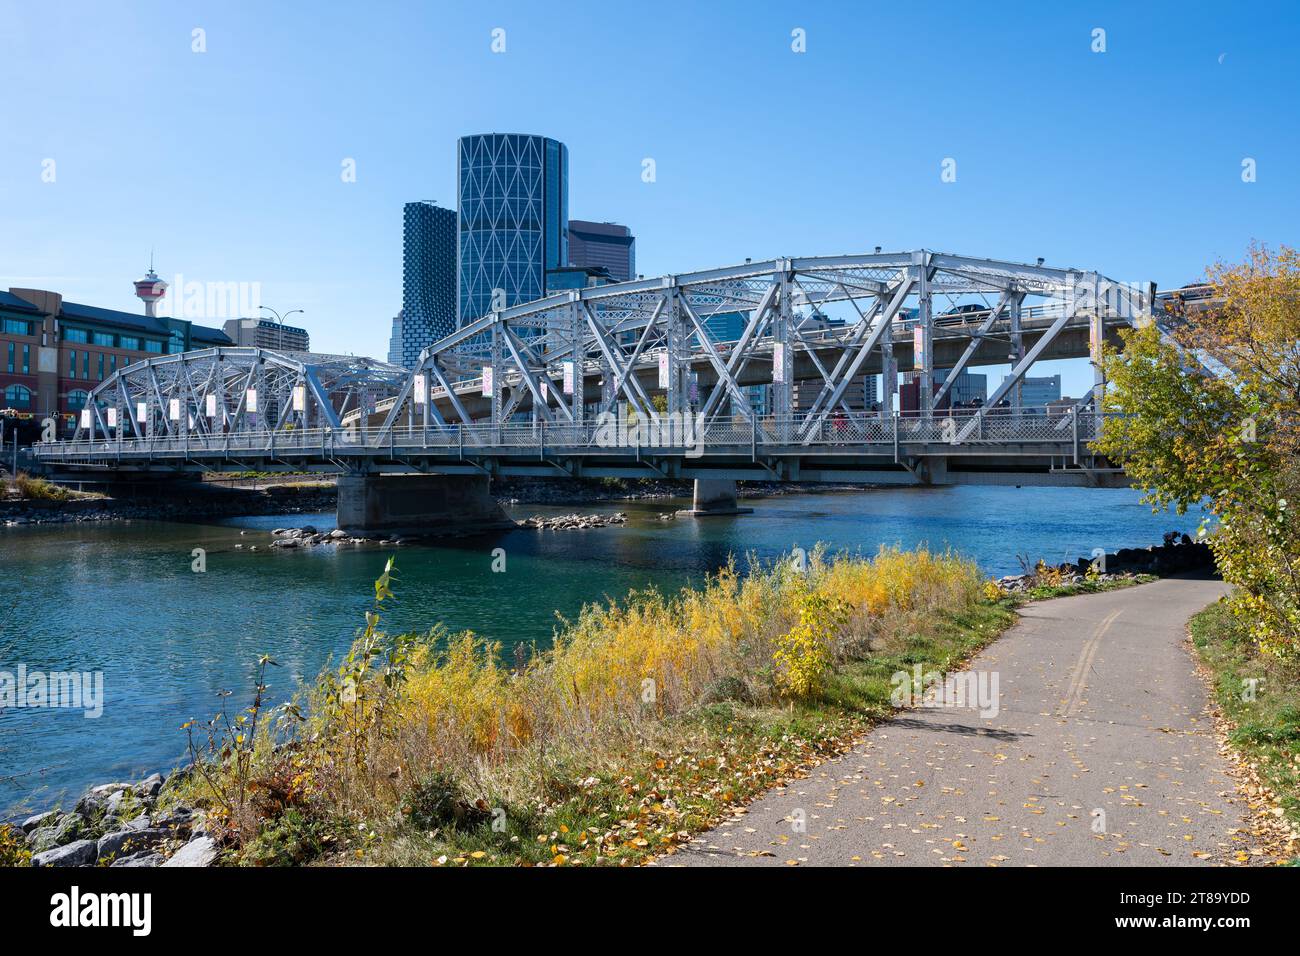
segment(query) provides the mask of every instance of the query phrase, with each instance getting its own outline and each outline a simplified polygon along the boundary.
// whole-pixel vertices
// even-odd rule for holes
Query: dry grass
[[[13,480],[13,485],[23,499],[30,500],[61,501],[69,500],[77,495],[72,490],[38,477],[31,476],[23,472],[19,472]]]

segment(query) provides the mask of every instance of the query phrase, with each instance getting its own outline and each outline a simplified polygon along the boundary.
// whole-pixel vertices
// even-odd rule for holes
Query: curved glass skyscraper
[[[558,141],[539,136],[512,134],[488,134],[463,137],[458,141],[459,230],[458,235],[458,316],[462,326],[492,311],[494,290],[502,290],[506,307],[545,295],[547,271],[567,266],[568,190],[567,147]]]

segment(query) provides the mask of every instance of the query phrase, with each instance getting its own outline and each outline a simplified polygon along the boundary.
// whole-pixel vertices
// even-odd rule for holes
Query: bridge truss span
[[[449,423],[514,422],[522,414],[552,424],[581,422],[586,415],[625,411],[654,422],[661,414],[710,416],[726,409],[750,421],[762,415],[789,416],[806,412],[808,435],[835,415],[866,411],[852,407],[846,397],[852,382],[867,373],[916,371],[921,412],[942,408],[959,373],[977,364],[1009,364],[1012,372],[985,403],[1019,405],[1019,387],[1035,362],[1050,358],[1089,357],[1097,368],[1095,385],[1085,404],[1098,408],[1101,345],[1120,327],[1150,318],[1153,290],[1126,285],[1090,272],[921,251],[776,260],[566,291],[494,312],[469,323],[423,352],[407,389],[385,407],[384,429],[405,421],[444,429]],[[755,384],[771,386],[770,407],[754,410],[743,389]],[[884,375],[880,408],[896,409],[897,374]],[[796,381],[814,398],[796,402]],[[734,335],[720,335],[718,319],[724,316]],[[935,376],[937,368],[949,371],[941,385]],[[975,420],[965,434],[976,435],[981,423]]]
[[[365,358],[237,347],[217,348],[160,356],[124,367],[91,390],[80,415],[74,440],[102,439],[171,442],[222,435],[264,435],[316,428],[341,429],[349,409],[373,407],[377,401],[399,391],[408,374],[404,369]]]
[[[92,392],[73,441],[37,445],[36,458],[68,467],[146,468],[296,467],[449,473],[685,477],[717,471],[736,477],[816,481],[880,468],[912,481],[933,481],[950,463],[995,471],[1057,473],[1073,468],[1086,481],[1109,470],[1086,447],[1101,425],[1102,346],[1118,340],[1118,330],[1151,320],[1154,289],[1121,284],[1092,271],[919,251],[779,259],[569,290],[480,316],[426,349],[410,371],[365,358],[230,348],[163,356],[119,370]],[[1094,364],[1094,386],[1070,409],[1023,409],[1020,386],[1037,361],[1084,357]],[[992,364],[1011,368],[981,407],[955,407],[951,391],[963,370]],[[912,372],[918,408],[900,413],[899,372]],[[878,401],[859,385],[871,374],[882,382]]]

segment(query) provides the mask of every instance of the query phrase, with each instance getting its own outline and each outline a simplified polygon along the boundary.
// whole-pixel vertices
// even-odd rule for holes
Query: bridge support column
[[[719,479],[695,479],[692,508],[681,510],[680,514],[697,517],[747,514],[754,509],[738,507],[736,483],[734,480]]]
[[[491,531],[515,526],[489,492],[489,478],[485,475],[460,476],[402,475],[345,475],[338,479],[337,526],[345,532],[358,535],[389,534],[431,535],[454,531]]]
[[[925,459],[924,474],[927,484],[934,485],[946,485],[950,483],[948,479],[948,459],[943,457],[930,457]]]

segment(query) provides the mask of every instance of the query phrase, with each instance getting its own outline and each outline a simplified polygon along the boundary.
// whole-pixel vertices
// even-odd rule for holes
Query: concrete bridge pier
[[[693,505],[691,509],[683,509],[679,514],[698,517],[747,514],[754,509],[738,507],[736,483],[734,480],[720,479],[694,479]]]
[[[489,492],[489,476],[393,475],[354,475],[342,475],[338,481],[337,519],[339,528],[350,534],[366,536],[380,534],[429,535],[454,531],[488,531],[516,527]]]

